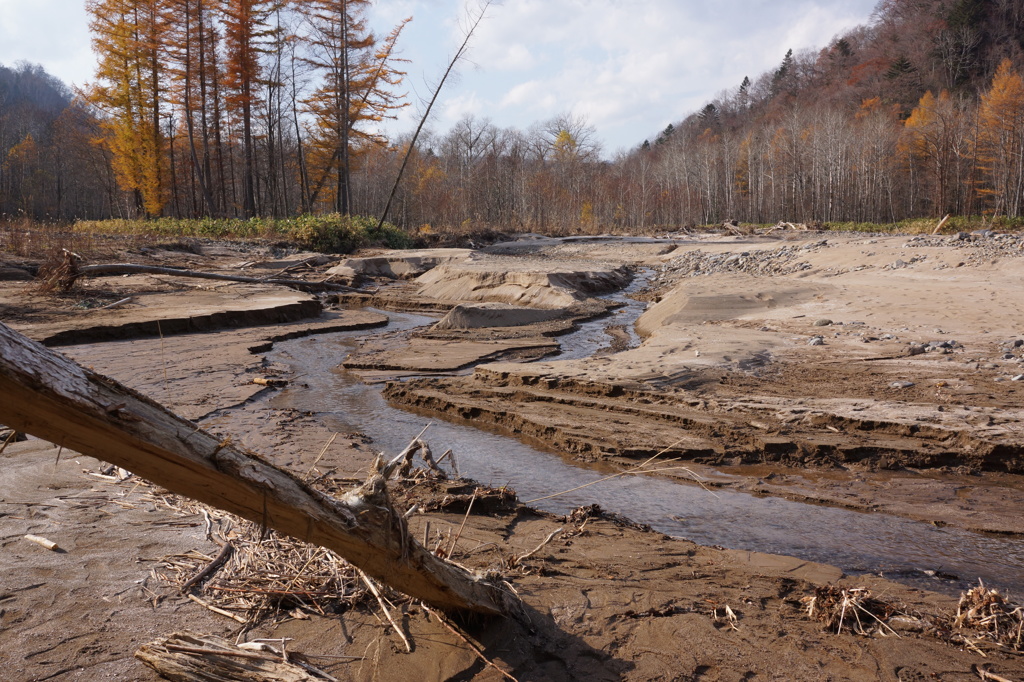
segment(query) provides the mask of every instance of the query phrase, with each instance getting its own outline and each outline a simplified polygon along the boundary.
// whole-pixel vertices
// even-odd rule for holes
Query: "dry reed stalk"
[[[655,471],[678,470],[683,470],[689,473],[691,478],[707,491],[713,493],[703,482],[700,476],[688,468],[683,466],[665,469],[647,470],[646,467],[684,440],[684,436],[661,450],[643,462],[628,469],[570,489],[525,501],[527,505],[561,496],[601,483],[624,476],[651,473]],[[679,460],[674,458],[661,463],[670,463]]]
[[[898,609],[892,604],[873,598],[867,588],[841,588],[829,584],[816,588],[814,595],[802,598],[801,603],[805,604],[807,617],[822,622],[828,630],[835,628],[835,634],[841,634],[844,623],[850,622],[849,628],[857,634],[868,635],[875,631],[869,621],[867,628],[861,618],[862,614],[877,623],[877,631],[884,635],[886,631],[899,637],[899,635],[885,622],[898,613]]]
[[[423,604],[422,607],[428,616],[433,616],[447,629],[455,635],[472,650],[477,657],[487,666],[493,668],[505,678],[514,682],[518,682],[517,678],[511,675],[485,656],[481,649],[474,644],[441,614],[435,612]]]
[[[138,499],[163,507],[183,516],[202,516],[206,527],[205,536],[223,547],[217,557],[212,557],[196,551],[161,558],[157,577],[183,591],[198,593],[188,595],[210,610],[250,625],[268,618],[304,618],[307,611],[320,614],[337,613],[375,597],[409,650],[411,645],[391,618],[380,591],[369,588],[358,570],[336,554],[319,546],[304,543],[190,499],[166,493],[146,483],[136,482],[133,492],[143,485],[145,489]],[[328,494],[338,495],[350,490],[356,481],[325,474],[314,480],[315,487]],[[418,469],[410,473],[413,477],[399,483],[410,484],[414,480],[435,478],[444,475],[432,470]],[[393,463],[393,474],[411,450],[422,450],[424,445],[418,436]],[[326,452],[338,434],[333,434],[320,453]],[[444,544],[451,551],[458,539]]]
[[[977,645],[984,644],[998,649],[1021,652],[1024,641],[1024,607],[1007,599],[998,590],[986,588],[979,579],[979,585],[962,594],[958,603],[956,614],[944,619],[941,624],[951,632],[950,640],[967,645],[979,650]]]

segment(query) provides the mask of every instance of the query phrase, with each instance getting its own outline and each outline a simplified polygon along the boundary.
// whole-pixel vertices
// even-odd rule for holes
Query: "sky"
[[[430,128],[443,133],[464,116],[486,119],[499,126],[524,129],[564,113],[584,118],[595,130],[606,157],[655,137],[668,124],[677,122],[725,90],[778,66],[788,49],[823,48],[836,34],[869,21],[876,0],[533,0],[508,0],[492,4],[473,38],[468,57],[445,87],[432,114]],[[464,36],[467,12],[477,10],[480,0],[377,0],[367,17],[369,26],[381,37],[405,17],[413,17],[399,43],[408,73],[404,86],[412,103],[384,132],[395,135],[412,129],[432,90]],[[80,85],[91,79],[94,67],[83,0],[0,0],[0,63],[10,67],[21,59],[40,64],[66,82]]]

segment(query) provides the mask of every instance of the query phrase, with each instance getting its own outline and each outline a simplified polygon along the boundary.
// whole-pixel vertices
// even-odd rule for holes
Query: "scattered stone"
[[[705,276],[726,272],[739,272],[756,276],[774,276],[791,274],[811,269],[810,263],[798,260],[808,253],[828,248],[827,239],[801,246],[789,245],[776,248],[748,251],[737,254],[717,254],[696,250],[684,252],[661,266],[651,281],[669,284],[685,277]]]
[[[825,318],[817,320],[812,325],[818,327],[830,326],[834,323],[832,320]]]
[[[895,389],[903,389],[911,387],[915,385],[914,382],[906,381],[896,381],[889,384],[889,387]]]

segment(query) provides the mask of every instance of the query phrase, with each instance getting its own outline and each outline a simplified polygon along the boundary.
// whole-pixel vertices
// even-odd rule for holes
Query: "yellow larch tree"
[[[161,128],[162,78],[160,52],[167,21],[160,0],[88,0],[85,7],[90,16],[93,49],[98,58],[97,81],[86,90],[87,100],[101,112],[104,135],[102,142],[111,151],[113,168],[119,187],[134,194],[137,209],[150,216],[159,216],[166,201],[166,193],[163,185],[164,139]]]
[[[343,215],[351,212],[351,176],[353,161],[367,142],[377,141],[360,123],[380,121],[402,106],[394,92],[405,74],[396,68],[395,44],[408,19],[400,23],[379,46],[373,34],[366,30],[364,15],[370,0],[302,0],[300,4],[311,28],[307,41],[311,50],[306,62],[321,74],[320,86],[304,101],[312,118],[308,129],[310,134],[309,165],[314,178],[309,204],[314,203],[323,192],[331,198],[335,211]]]
[[[982,95],[978,115],[978,166],[985,179],[980,192],[992,201],[995,213],[1004,213],[1009,216],[1020,216],[1023,208],[1024,196],[1024,80],[1015,70],[1011,61],[1006,58],[998,67],[989,90]]]

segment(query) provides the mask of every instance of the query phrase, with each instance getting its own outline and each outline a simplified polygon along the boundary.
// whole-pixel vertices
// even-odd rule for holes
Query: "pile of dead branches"
[[[887,634],[897,634],[885,623],[893,616],[901,612],[892,604],[872,597],[870,591],[865,588],[842,588],[829,584],[816,588],[814,595],[803,597],[800,601],[804,606],[807,617],[823,623],[826,629],[841,635],[844,626],[856,634],[869,635],[876,633]]]
[[[981,653],[983,648],[990,648],[1020,652],[1024,641],[1024,607],[1009,600],[996,590],[987,588],[979,580],[979,585],[961,594],[956,613],[940,618],[937,624],[951,642]]]
[[[209,536],[222,547],[220,553],[214,557],[194,550],[186,554],[165,557],[154,571],[156,577],[179,588],[181,592],[209,609],[250,626],[267,619],[306,618],[311,614],[339,613],[364,600],[369,593],[357,569],[334,553],[321,547],[301,542],[230,515],[220,514],[213,522],[218,528]],[[212,518],[210,511],[203,509],[204,517]]]
[[[156,488],[145,482],[135,482],[149,489],[141,498],[187,516],[201,515],[206,521],[206,538],[222,547],[216,557],[193,549],[187,553],[163,557],[152,573],[153,577],[176,587],[194,601],[215,612],[250,627],[260,622],[307,618],[312,614],[324,615],[341,613],[374,597],[384,609],[382,592],[390,593],[332,551],[291,538],[236,516]],[[448,476],[433,459],[429,446],[418,437],[388,465],[397,490],[404,491],[428,481],[444,481]],[[359,481],[334,476],[332,470],[320,474],[315,464],[305,476],[311,486],[331,496],[339,496],[352,489]],[[414,457],[418,453],[425,466],[414,467]],[[454,466],[454,457],[449,450],[439,461],[449,458]],[[125,481],[121,477],[103,476],[114,481]],[[451,557],[451,550],[438,555]]]

